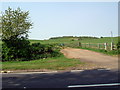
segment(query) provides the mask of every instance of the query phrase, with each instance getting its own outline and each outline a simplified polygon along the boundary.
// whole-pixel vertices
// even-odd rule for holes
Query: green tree
[[[17,60],[28,60],[30,57],[30,42],[27,40],[28,36],[29,29],[31,28],[32,24],[28,15],[29,15],[29,12],[27,11],[25,12],[23,11],[19,8],[15,9],[17,10],[12,10],[9,6],[7,11],[6,9],[4,13],[2,13],[0,25],[0,31],[2,28],[2,39],[3,43],[2,48],[2,61]]]
[[[29,11],[24,12],[23,10],[22,12],[20,8],[15,9],[17,10],[12,10],[9,6],[8,10],[4,10],[6,11],[2,14],[1,20],[2,19],[1,21],[2,27],[1,26],[2,30],[2,38],[3,42],[5,40],[9,40],[13,37],[15,38],[19,38],[23,37],[27,38],[28,36],[29,29],[31,28],[32,24],[28,16],[29,15]]]

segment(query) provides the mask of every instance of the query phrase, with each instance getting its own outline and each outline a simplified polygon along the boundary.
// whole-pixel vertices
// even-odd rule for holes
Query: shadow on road
[[[71,85],[82,85],[97,84],[116,83],[120,82],[120,80],[118,80],[118,74],[120,75],[118,71],[102,70],[92,69],[94,70],[87,70],[79,72],[65,72],[55,73],[43,74],[45,73],[41,74],[3,74],[2,80],[3,80],[2,84],[3,88],[66,88]]]

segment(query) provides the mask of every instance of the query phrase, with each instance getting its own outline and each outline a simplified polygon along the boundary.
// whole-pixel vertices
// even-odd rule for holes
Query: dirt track
[[[96,65],[95,68],[97,65],[97,68],[101,68],[114,69],[118,69],[118,57],[117,56],[115,57],[106,55],[92,51],[80,49],[68,48],[66,48],[60,51],[67,57],[70,58],[75,58],[80,59],[80,61],[92,64]]]

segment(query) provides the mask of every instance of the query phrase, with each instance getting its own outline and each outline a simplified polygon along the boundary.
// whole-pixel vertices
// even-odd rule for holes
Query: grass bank
[[[85,64],[79,61],[81,60],[73,59],[69,59],[65,57],[62,55],[59,57],[49,58],[36,60],[30,61],[16,61],[6,62],[2,62],[2,70],[30,70],[41,69],[56,70],[65,70],[70,67],[76,67],[78,65],[83,64]]]
[[[99,49],[89,48],[81,48],[79,49],[84,49],[93,51],[101,53],[112,56],[118,56],[116,55],[120,54],[120,51],[117,50],[107,51],[103,49]]]

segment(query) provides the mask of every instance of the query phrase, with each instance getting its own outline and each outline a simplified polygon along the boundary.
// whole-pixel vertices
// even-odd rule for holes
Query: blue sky
[[[9,7],[7,6],[9,6],[14,9],[15,9],[18,7],[19,7],[24,11],[29,11],[30,13],[29,15],[31,20],[34,24],[33,23],[33,27],[30,31],[29,36],[30,39],[47,39],[51,37],[64,36],[94,36],[98,37],[103,36],[109,37],[111,33],[111,31],[113,32],[113,36],[118,36],[118,3],[116,2],[17,2],[5,2],[3,3],[2,4],[2,11],[3,11]]]

